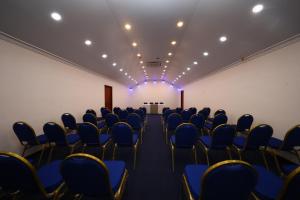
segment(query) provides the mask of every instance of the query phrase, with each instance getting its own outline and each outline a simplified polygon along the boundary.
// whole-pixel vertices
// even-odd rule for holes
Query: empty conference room
[[[43,0],[0,0],[0,199],[7,200],[97,200],[300,200],[300,0]]]

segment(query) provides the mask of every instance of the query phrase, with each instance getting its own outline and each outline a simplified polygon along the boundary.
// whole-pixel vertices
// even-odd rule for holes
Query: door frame
[[[184,90],[181,90],[180,95],[180,104],[182,109],[184,109]]]
[[[113,87],[108,85],[104,85],[104,104],[106,108],[107,106],[109,110],[110,108],[112,112],[113,104]],[[110,101],[112,102],[109,102],[111,106],[112,107],[108,107],[107,104],[108,104],[107,99],[108,98],[106,92],[106,91],[108,88],[111,92],[111,96]]]

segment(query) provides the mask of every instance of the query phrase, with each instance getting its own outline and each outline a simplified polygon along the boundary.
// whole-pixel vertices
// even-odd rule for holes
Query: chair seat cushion
[[[205,172],[208,168],[208,166],[204,165],[187,165],[184,170],[184,174],[186,177],[189,188],[194,198],[195,199],[199,199],[200,194],[201,182],[201,178]]]
[[[60,173],[60,169],[61,163],[63,161],[57,160],[43,166],[38,170],[37,174],[42,184],[47,192],[50,193],[52,192],[63,183],[63,179]]]
[[[176,139],[175,135],[172,135],[170,138],[170,143],[175,146],[176,144]],[[176,147],[179,148],[192,148],[192,146],[190,145],[184,145],[182,144],[178,145],[178,142]]]
[[[264,167],[255,165],[254,167],[258,173],[258,180],[257,184],[255,188],[255,194],[260,198],[258,199],[270,200],[274,200],[278,197],[279,193],[283,186],[283,181],[282,179],[266,169]]]
[[[204,127],[210,130],[212,129],[213,124],[211,123],[205,123]]]
[[[134,133],[133,136],[133,144],[135,145],[137,143],[139,136],[139,134]]]
[[[100,134],[99,136],[100,144],[103,145],[105,144],[110,140],[111,136],[107,134]]]
[[[48,141],[48,139],[46,135],[45,134],[41,134],[43,135],[40,135],[36,137],[40,144],[46,144]]]
[[[283,142],[282,140],[272,137],[271,137],[269,141],[269,142],[268,146],[275,149],[279,149],[281,146]]]
[[[211,146],[212,141],[212,137],[210,136],[200,136],[199,139],[202,144],[207,148],[210,148]]]
[[[105,122],[104,120],[97,122],[97,126],[99,130],[100,129],[104,128],[106,123]]]
[[[242,136],[238,136],[234,138],[233,143],[234,145],[240,149],[242,149],[244,146],[246,142],[246,138]]]
[[[117,191],[119,187],[123,176],[126,168],[125,167],[125,162],[121,161],[104,161],[104,164],[105,162],[107,169],[108,167],[110,181],[112,188],[114,192],[118,192]]]
[[[68,134],[66,137],[68,144],[72,144],[70,145],[77,143],[80,139],[80,138],[78,134]]]
[[[172,135],[170,138],[170,143],[174,145],[175,145],[175,135]]]
[[[293,164],[282,164],[281,167],[282,171],[287,175],[292,172],[292,171],[298,167],[299,167],[299,165]]]

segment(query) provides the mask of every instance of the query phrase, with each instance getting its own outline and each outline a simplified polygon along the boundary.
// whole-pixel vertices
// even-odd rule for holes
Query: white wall
[[[206,106],[212,107],[212,111],[222,108],[226,110],[228,114],[230,123],[235,123],[239,116],[246,113],[251,113],[254,117],[254,124],[266,123],[271,125],[274,130],[274,136],[283,138],[287,130],[293,126],[300,123],[300,42],[299,41],[285,47],[248,61],[228,69],[208,76],[202,79],[188,85],[184,88],[185,92],[185,106],[196,106],[199,108]]]
[[[104,85],[111,85],[113,88],[113,105],[124,107],[128,105],[128,88],[102,76],[56,60],[47,56],[43,55],[4,40],[0,40],[0,122],[0,151],[13,151],[17,152],[21,149],[18,141],[12,130],[13,123],[17,121],[22,120],[32,125],[38,135],[42,133],[43,124],[49,121],[59,122],[61,124],[60,116],[65,112],[69,112],[73,114],[79,122],[87,108],[93,108],[99,113],[100,107],[104,106]]]
[[[138,107],[143,106],[144,101],[145,102],[164,102],[165,106],[172,108],[177,108],[180,104],[180,92],[175,88],[171,88],[169,84],[160,82],[158,81],[156,84],[152,82],[148,82],[147,84],[142,84],[138,87],[135,87],[130,93],[130,105],[134,107]]]

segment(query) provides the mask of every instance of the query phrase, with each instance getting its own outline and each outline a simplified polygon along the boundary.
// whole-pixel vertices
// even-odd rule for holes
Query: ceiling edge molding
[[[123,83],[110,77],[93,70],[87,68],[81,65],[59,56],[43,49],[31,44],[24,41],[20,39],[14,37],[2,31],[0,31],[0,39],[16,45],[23,48],[34,52],[47,57],[51,59],[70,66],[77,69],[93,74],[96,74],[104,78],[106,78],[118,83],[125,87],[127,87],[126,84]]]
[[[196,82],[200,80],[227,70],[231,68],[237,67],[240,64],[253,60],[283,48],[298,42],[300,41],[300,33],[298,34],[293,36],[285,40],[279,42],[275,44],[263,49],[256,52],[248,56],[240,58],[239,60],[232,63],[226,66],[219,68],[221,69],[214,70],[204,75],[200,78],[193,81],[185,85],[184,87],[188,87],[187,86]]]

